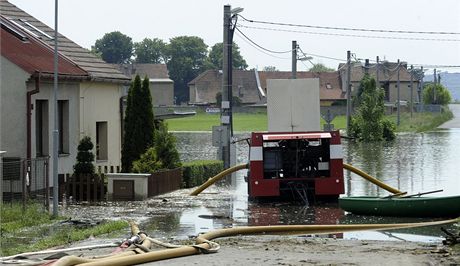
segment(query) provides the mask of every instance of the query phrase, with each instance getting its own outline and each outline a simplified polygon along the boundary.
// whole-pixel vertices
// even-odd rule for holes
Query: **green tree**
[[[167,65],[170,77],[174,82],[174,92],[178,102],[185,102],[189,100],[188,83],[204,70],[207,56],[207,46],[201,38],[194,36],[181,36],[172,38],[166,48],[167,61]]]
[[[93,53],[100,54],[103,60],[109,63],[125,63],[129,62],[133,52],[133,44],[132,39],[128,36],[118,31],[107,33],[100,39],[96,40],[95,44],[92,48]]]
[[[152,173],[162,169],[162,165],[160,160],[158,158],[156,150],[154,147],[150,147],[144,154],[141,155],[139,159],[133,162],[132,172],[137,173]]]
[[[213,69],[222,69],[223,55],[223,43],[221,42],[212,46],[208,56],[208,59]],[[239,48],[237,44],[233,42],[232,47],[232,67],[235,69],[246,69],[248,66],[245,60],[240,53],[240,52]]]
[[[384,93],[383,89],[377,88],[375,79],[370,77],[369,75],[365,75],[361,81],[362,89],[357,114],[353,116],[350,125],[350,130],[349,135],[363,141],[367,142],[372,141],[391,140],[395,137],[394,133],[395,127],[393,123],[385,119],[384,114]]]
[[[440,84],[428,83],[430,84],[425,85],[423,91],[422,96],[423,94],[423,100],[424,104],[436,104],[445,105],[451,102],[452,99],[449,90],[442,85]]]
[[[146,38],[139,42],[134,43],[134,49],[135,61],[138,63],[152,63],[157,64],[165,62],[165,55],[166,43],[160,39],[156,38],[152,39]]]
[[[181,164],[179,154],[176,148],[176,139],[173,134],[171,134],[168,130],[167,124],[163,122],[158,123],[158,128],[155,132],[155,149],[158,157],[161,162],[162,168],[167,169],[173,169],[179,167]]]
[[[86,136],[81,139],[77,148],[78,151],[77,156],[77,162],[74,166],[74,174],[78,175],[81,174],[93,174],[95,169],[95,168],[93,164],[94,159],[94,155],[91,151],[94,147],[90,137]]]
[[[313,65],[309,70],[309,71],[314,72],[331,72],[336,71],[332,68],[330,68],[321,63],[317,63]]]
[[[141,82],[141,78],[137,74],[130,87],[128,94],[127,105],[124,123],[124,134],[122,152],[122,172],[130,172],[132,168],[132,162],[138,159],[148,148],[153,146],[154,122],[152,99],[150,93],[148,76]]]

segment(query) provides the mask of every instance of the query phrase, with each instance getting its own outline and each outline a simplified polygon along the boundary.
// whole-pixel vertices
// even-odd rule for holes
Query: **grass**
[[[396,128],[398,132],[423,132],[433,130],[448,120],[452,119],[453,115],[451,111],[448,110],[441,113],[413,113],[413,116],[411,118],[410,113],[402,113],[400,120],[400,126]],[[398,118],[394,115],[388,117],[396,123],[397,119]]]
[[[168,128],[172,131],[212,131],[212,126],[220,125],[220,114],[214,114],[198,113],[194,116],[168,120]],[[251,131],[267,131],[268,125],[266,113],[257,113],[253,114],[241,113],[234,113],[233,119],[234,131],[250,132]],[[332,123],[336,129],[345,128],[346,126],[346,120],[345,116],[337,116],[332,122]],[[321,118],[321,129],[325,121]]]
[[[453,116],[450,111],[445,111],[441,113],[413,113],[413,117],[411,118],[409,113],[402,113],[400,126],[396,128],[398,132],[420,132],[432,130],[436,128],[443,123],[451,119]],[[220,114],[208,114],[204,113],[198,113],[194,116],[184,118],[168,120],[169,131],[212,131],[212,126],[220,125]],[[255,131],[267,131],[267,117],[266,113],[247,114],[245,113],[235,113],[233,119],[234,131],[248,132]],[[335,129],[346,129],[346,116],[336,116],[331,123],[334,124]],[[389,115],[388,118],[396,123],[396,115]],[[321,118],[321,127],[322,129],[325,122]]]
[[[78,229],[71,226],[58,224],[58,222],[64,219],[62,217],[55,219],[38,204],[30,204],[23,212],[21,203],[12,205],[4,204],[1,211],[1,223],[0,256],[7,256],[24,252],[36,251],[58,246],[64,245],[69,243],[86,239],[91,236],[97,236],[119,231],[127,228],[128,224],[126,221],[108,221],[89,228]]]

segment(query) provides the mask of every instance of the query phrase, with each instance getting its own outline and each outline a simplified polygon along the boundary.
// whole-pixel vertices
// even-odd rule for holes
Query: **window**
[[[58,119],[59,141],[59,148],[58,150],[59,154],[68,154],[69,152],[69,101],[67,100],[59,100],[58,103]]]
[[[96,122],[96,160],[107,160],[108,158],[108,136],[107,123],[108,122],[105,121],[101,122]]]
[[[49,155],[49,128],[48,111],[49,113],[48,106],[48,100],[36,100],[35,109],[35,117],[36,123],[35,127],[36,143],[36,156],[41,157]]]

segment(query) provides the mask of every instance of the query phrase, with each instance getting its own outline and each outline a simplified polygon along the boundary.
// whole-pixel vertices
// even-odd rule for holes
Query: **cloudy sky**
[[[201,37],[209,47],[222,40],[223,6],[227,4],[245,9],[241,13],[247,20],[302,25],[304,27],[282,26],[274,24],[248,22],[241,18],[238,19],[238,29],[256,44],[273,52],[268,52],[256,47],[240,33],[236,31],[234,40],[241,47],[241,53],[251,67],[261,69],[265,66],[275,66],[281,70],[290,70],[291,64],[290,53],[271,53],[290,51],[292,40],[296,40],[303,52],[314,55],[312,61],[321,63],[336,69],[340,61],[346,59],[346,53],[348,49],[358,58],[368,58],[375,60],[376,56],[391,61],[401,60],[412,64],[460,66],[460,1],[452,0],[437,1],[427,0],[402,1],[398,0],[375,1],[357,0],[324,0],[320,1],[294,0],[277,1],[207,0],[184,1],[174,0],[129,0],[81,0],[77,1],[61,0],[59,4],[59,31],[83,47],[88,48],[106,33],[117,30],[129,36],[135,41],[140,41],[144,38],[160,38],[167,42],[170,38],[184,35]],[[50,26],[54,26],[54,0],[8,0]],[[319,29],[305,26],[317,26],[339,28],[354,28],[380,30],[449,32],[458,34],[406,34],[383,32],[352,31]],[[308,62],[298,62],[298,71],[305,70],[312,65]],[[460,68],[448,68],[449,72],[460,72]]]

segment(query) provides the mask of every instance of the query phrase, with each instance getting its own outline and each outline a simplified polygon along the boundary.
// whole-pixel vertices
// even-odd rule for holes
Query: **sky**
[[[226,4],[244,9],[240,14],[249,20],[280,23],[316,26],[386,30],[414,31],[454,32],[459,34],[432,35],[332,30],[304,27],[282,26],[249,22],[239,16],[237,29],[258,45],[275,53],[257,48],[236,30],[234,40],[240,48],[240,52],[247,62],[250,68],[262,69],[266,66],[274,66],[279,70],[291,71],[291,41],[296,40],[301,50],[312,57],[311,62],[298,60],[297,71],[306,71],[315,63],[321,63],[336,70],[341,60],[346,60],[347,50],[351,51],[355,58],[376,60],[376,56],[395,63],[398,59],[418,66],[422,64],[431,69],[428,65],[449,65],[460,66],[460,1],[454,0],[437,1],[433,0],[415,0],[411,1],[391,0],[382,1],[352,0],[345,1],[335,0],[310,1],[306,0],[263,1],[253,0],[198,0],[190,1],[168,0],[117,0],[81,0],[77,1],[61,0],[59,4],[58,31],[77,43],[88,49],[107,32],[119,31],[129,36],[136,42],[146,38],[158,38],[168,42],[170,38],[181,36],[199,36],[209,47],[223,40],[223,9]],[[8,0],[54,29],[54,8],[55,0]],[[386,37],[437,39],[449,39],[458,41],[446,41],[391,39]],[[451,72],[460,72],[460,68],[436,68]],[[336,34],[346,34],[355,36],[340,36]]]

